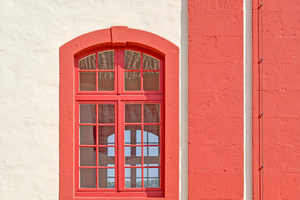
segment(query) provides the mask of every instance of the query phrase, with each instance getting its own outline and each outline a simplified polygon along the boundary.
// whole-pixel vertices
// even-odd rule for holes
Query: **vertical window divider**
[[[141,91],[143,91],[143,52],[139,52],[141,53],[141,70],[140,68],[141,74],[141,78],[140,83],[141,81],[140,85],[141,83]]]
[[[95,60],[96,64],[95,65],[95,73],[96,77],[95,81],[96,87],[95,88],[96,90],[94,91],[98,92],[99,88],[98,87],[98,83],[99,79],[98,81],[99,76],[98,78],[99,73],[98,66],[98,52],[96,52],[95,55],[96,59]]]
[[[99,120],[98,122],[99,111],[98,107],[99,105],[100,104],[96,103],[96,135],[95,139],[96,138],[95,144],[96,148],[95,146],[96,152],[96,189],[100,188],[99,187],[98,183],[99,183],[99,176],[98,172],[99,174],[98,170],[99,171],[98,155],[99,157],[98,152],[98,127],[99,129],[98,125],[100,124],[98,124]]]
[[[124,75],[123,69],[124,65],[124,59],[123,52],[125,52],[121,49],[119,48],[115,51],[117,54],[117,60],[116,64],[117,76],[117,94],[120,95],[123,90],[124,79],[123,75]]]
[[[141,184],[141,188],[144,188],[144,180],[143,182],[144,178],[144,154],[143,150],[144,152],[143,144],[144,146],[143,141],[143,128],[144,118],[144,114],[143,110],[144,108],[144,104],[142,101],[141,106],[141,157],[142,161],[141,166],[141,177],[142,181]]]
[[[118,127],[117,125],[117,134],[115,135],[118,135],[117,139],[117,147],[118,145],[117,151],[118,156],[117,160],[118,160],[116,167],[117,172],[118,176],[116,177],[117,179],[117,190],[119,191],[124,189],[125,178],[124,174],[125,169],[124,158],[125,160],[124,151],[124,119],[123,121],[124,115],[124,103],[119,100],[118,99],[117,105],[118,109],[117,120]]]

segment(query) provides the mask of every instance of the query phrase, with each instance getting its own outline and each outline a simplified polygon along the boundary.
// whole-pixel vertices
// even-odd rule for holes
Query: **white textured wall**
[[[181,57],[181,72],[185,77],[187,73],[187,15],[186,0],[27,0],[1,0],[0,5],[0,128],[0,199],[16,200],[53,200],[58,199],[59,171],[59,104],[58,100],[59,94],[59,60],[58,51],[60,46],[77,36],[95,30],[117,25],[122,25],[155,33],[169,40],[185,50]],[[182,141],[183,175],[182,199],[186,199],[187,190],[186,181],[187,144],[186,121],[182,121]],[[181,81],[182,85],[182,91],[186,94],[186,86],[187,78],[183,77]],[[186,97],[182,97],[181,101],[185,110],[187,103]],[[181,119],[187,120],[187,116],[184,110]],[[181,4],[185,5],[182,11]],[[182,28],[186,31],[182,34]]]

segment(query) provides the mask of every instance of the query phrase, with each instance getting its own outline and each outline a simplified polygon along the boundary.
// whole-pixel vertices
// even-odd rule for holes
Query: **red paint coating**
[[[225,1],[213,0],[209,1],[205,0],[189,0],[189,94],[189,200],[208,199],[243,199],[243,36],[243,0],[231,0]]]
[[[277,0],[263,0],[263,68],[263,75],[261,72],[261,65],[260,61],[262,52],[261,45],[261,11],[259,8],[261,1],[253,0],[253,199],[257,200],[264,199],[300,199],[300,137],[299,133],[300,127],[300,81],[299,77],[300,71],[300,58],[299,54],[300,50],[300,1],[296,0],[289,0],[285,1]],[[263,143],[262,140],[262,120],[260,116],[262,106],[261,102],[262,98],[260,91],[262,85],[261,76],[263,76],[263,86],[264,90],[263,97]],[[263,183],[262,181],[262,143],[263,145],[264,154]]]
[[[147,32],[125,27],[112,27],[111,29],[107,29],[91,32],[78,37],[63,45],[60,49],[60,147],[60,192],[59,196],[61,200],[79,199],[83,200],[88,199],[94,199],[94,197],[75,197],[75,191],[74,168],[75,162],[74,139],[75,127],[75,80],[74,59],[76,55],[92,50],[96,48],[124,44],[132,46],[141,47],[163,56],[165,60],[165,101],[164,103],[165,107],[164,111],[165,117],[165,179],[164,198],[151,198],[151,193],[146,193],[144,197],[137,197],[136,200],[148,199],[163,200],[161,199],[172,200],[179,199],[179,51],[178,47],[166,40],[154,34]],[[116,200],[121,198],[117,197],[111,197],[108,193],[108,197],[100,197],[96,199]],[[126,193],[125,197],[122,197],[123,200],[131,200],[134,193]],[[92,192],[90,196],[95,195]]]

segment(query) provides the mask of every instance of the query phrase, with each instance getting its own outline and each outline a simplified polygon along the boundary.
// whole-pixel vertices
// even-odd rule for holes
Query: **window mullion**
[[[116,63],[117,69],[117,94],[121,94],[123,87],[123,65],[124,67],[123,59],[124,61],[123,56],[123,52],[125,52],[121,49],[119,48],[116,50],[117,54],[117,65]]]
[[[118,106],[117,113],[117,150],[118,154],[117,168],[117,190],[120,191],[124,189],[124,179],[125,181],[124,174],[124,169],[125,171],[124,164],[124,136],[123,132],[124,132],[123,128],[124,122],[123,115],[124,117],[124,103],[119,100],[117,103],[117,108]]]

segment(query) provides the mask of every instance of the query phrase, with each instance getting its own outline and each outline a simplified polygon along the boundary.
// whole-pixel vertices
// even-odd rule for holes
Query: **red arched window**
[[[60,199],[74,199],[87,197],[96,197],[110,199],[137,197],[141,199],[152,197],[164,199],[178,199],[179,181],[179,151],[178,68],[178,47],[160,37],[153,34],[124,27],[113,27],[109,29],[93,32],[79,37],[62,46],[60,50],[60,159]]]

